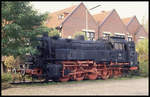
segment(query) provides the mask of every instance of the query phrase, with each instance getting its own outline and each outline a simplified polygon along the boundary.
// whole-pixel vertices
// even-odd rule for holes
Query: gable
[[[102,33],[106,31],[107,32],[111,32],[112,34],[117,33],[122,33],[126,34],[127,32],[126,26],[125,25],[120,18],[120,17],[115,10],[112,10],[112,11],[103,21],[99,26],[99,28]]]
[[[76,5],[63,9],[62,10],[51,13],[48,15],[48,19],[45,21],[45,25],[50,28],[54,28],[60,25],[65,19],[77,6],[78,5]],[[62,15],[62,19],[61,17]]]
[[[63,27],[65,27],[66,24],[68,28],[69,26],[71,28],[73,26],[77,28],[81,28],[81,26],[83,30],[84,29],[86,28],[86,8],[83,3],[81,4],[79,4],[81,5],[77,7],[71,15],[70,13],[70,15],[67,19],[62,22]],[[88,21],[88,28],[91,29],[95,29],[97,26],[96,22],[89,12],[87,10],[87,13],[88,17],[87,15]],[[94,28],[92,27],[95,26]]]
[[[98,24],[102,23],[102,20],[103,22],[105,18],[109,15],[111,11],[101,11],[103,12],[93,15],[93,16],[95,20]]]
[[[128,25],[130,21],[131,21],[133,17],[126,17],[128,18],[123,18],[122,20],[125,25]]]
[[[62,37],[72,36],[77,32],[85,31],[86,29],[86,23],[88,27],[88,31],[89,30],[96,32],[94,33],[97,34],[97,30],[98,26],[96,22],[92,16],[88,11],[84,4],[82,2],[68,17],[67,19],[62,22]],[[87,11],[87,17],[88,23],[86,20],[86,9]]]
[[[140,26],[140,24],[137,19],[135,15],[133,19],[132,17],[132,19],[128,25],[127,24],[127,28],[129,32],[129,33],[133,34],[137,32]]]
[[[81,20],[82,18],[82,21],[79,21],[78,23],[82,22],[86,23],[86,12],[87,9],[83,3],[82,3],[67,17],[69,18],[65,18],[67,19],[63,21],[62,24],[66,23],[66,22],[71,20],[72,18],[75,22],[75,20],[78,21],[79,18]],[[87,18],[88,18],[88,22],[91,22],[89,23],[87,24],[90,25],[91,25],[90,23],[92,23],[92,25],[95,24],[96,24],[96,22],[92,16],[89,12],[88,10],[87,13],[88,17]]]
[[[144,37],[148,37],[148,34],[145,30],[143,26],[141,25],[137,33],[136,32],[136,36],[140,36],[139,37],[141,36]]]

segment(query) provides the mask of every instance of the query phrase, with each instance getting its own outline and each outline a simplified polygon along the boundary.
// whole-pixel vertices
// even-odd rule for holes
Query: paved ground
[[[137,79],[116,80],[105,80],[98,81],[100,80],[92,81],[87,81],[79,82],[67,83],[61,84],[63,83],[55,84],[44,85],[38,86],[18,86],[14,88],[10,88],[5,90],[2,90],[2,95],[149,95],[148,91],[148,78],[139,78]]]

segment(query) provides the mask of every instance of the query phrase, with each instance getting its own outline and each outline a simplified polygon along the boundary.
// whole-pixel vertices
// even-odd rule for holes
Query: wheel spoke
[[[102,75],[101,73],[101,78],[104,80],[108,79],[110,76],[110,72],[107,70],[103,70]]]

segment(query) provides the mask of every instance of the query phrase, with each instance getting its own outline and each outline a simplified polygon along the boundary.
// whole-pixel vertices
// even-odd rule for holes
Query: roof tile
[[[69,14],[78,6],[76,5],[74,5],[68,8],[62,9],[62,10],[51,13],[48,15],[49,17],[45,23],[46,26],[52,28],[54,28],[60,25]],[[58,18],[59,15],[63,15],[65,16],[61,19]]]
[[[125,25],[126,25],[130,22],[133,17],[126,17],[128,18],[123,18],[122,20]]]
[[[93,16],[96,22],[100,24],[101,23],[102,23],[107,16],[112,12],[110,11],[103,11],[99,13],[94,15]]]

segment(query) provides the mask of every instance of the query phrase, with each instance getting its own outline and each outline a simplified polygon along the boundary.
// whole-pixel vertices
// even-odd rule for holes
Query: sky
[[[104,10],[107,11],[109,11],[115,9],[119,15],[121,19],[122,18],[136,16],[140,23],[141,23],[141,22],[143,18],[144,15],[145,18],[143,19],[147,20],[148,19],[149,5],[147,1],[142,1],[122,2],[121,1],[119,2],[112,1],[110,2],[106,1],[108,2],[100,1],[91,1],[93,2],[87,1],[82,1],[87,8],[89,9],[94,7],[98,5],[102,5],[92,10],[90,10],[91,15],[92,14],[95,14],[100,12]],[[67,1],[60,2],[56,1],[54,2],[50,1],[52,2],[44,1],[35,1],[31,2],[32,5],[35,10],[38,10],[39,13],[49,12],[50,13],[63,9],[69,7],[73,5],[77,5],[81,3],[80,1],[71,1],[73,2],[68,1],[66,2]]]

